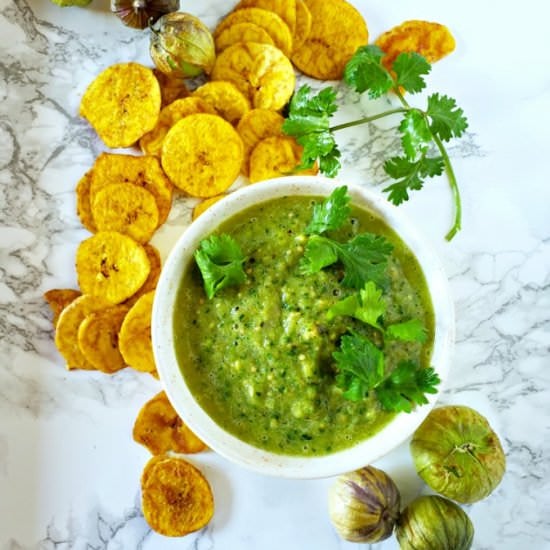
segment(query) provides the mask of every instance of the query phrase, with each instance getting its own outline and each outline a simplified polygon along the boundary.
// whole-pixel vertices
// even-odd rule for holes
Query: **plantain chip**
[[[91,208],[94,221],[98,231],[116,231],[126,234],[142,244],[150,240],[158,226],[159,213],[155,197],[143,187],[137,186],[130,183],[113,183],[102,188],[95,194]]]
[[[133,439],[147,448],[154,455],[164,454],[169,451],[190,454],[206,450],[207,446],[200,440],[180,418],[168,399],[163,390],[151,399],[142,407],[134,424],[133,431]]]
[[[197,468],[182,458],[174,456],[159,455],[151,458],[145,466],[141,477],[142,511],[145,519],[150,527],[156,532],[165,536],[179,537],[201,529],[211,520],[214,512],[214,502],[212,490],[206,478]]]
[[[227,190],[239,175],[243,157],[243,146],[241,138],[231,124],[218,116],[207,114],[193,114],[175,124],[165,137],[162,152],[162,165],[170,180],[180,189],[192,196],[205,198],[217,195]]]
[[[261,140],[270,137],[283,135],[282,128],[284,119],[279,113],[265,109],[253,109],[245,114],[237,126],[237,130],[243,142],[244,150],[244,156],[241,170],[243,174],[249,176],[249,163],[250,153]]]
[[[276,136],[274,137],[269,137],[260,141],[253,150],[250,156],[250,173],[249,178],[251,183],[291,174],[310,175],[317,175],[318,169],[316,165],[309,169],[299,169],[303,148],[291,136]]]
[[[143,187],[155,197],[159,214],[159,225],[163,224],[166,220],[170,211],[172,203],[173,186],[162,169],[158,158],[151,155],[137,156],[121,154],[103,153],[98,156],[93,166],[90,187],[90,199],[92,203],[96,194],[101,188],[114,183],[130,183]]]
[[[221,194],[216,196],[208,198],[202,201],[195,206],[192,212],[192,221],[194,221],[211,206],[226,196],[225,194]]]
[[[160,157],[164,138],[171,127],[177,122],[190,114],[207,113],[215,114],[214,108],[208,103],[199,97],[187,97],[182,99],[179,99],[162,109],[158,122],[154,129],[142,137],[139,142],[140,147],[143,152],[148,155],[154,155]]]
[[[76,188],[77,214],[83,226],[92,233],[96,233],[97,229],[95,224],[91,210],[90,196],[91,178],[91,170],[84,174],[77,184]]]
[[[391,68],[396,58],[400,53],[417,52],[426,58],[430,63],[434,63],[452,52],[455,48],[455,39],[447,27],[438,23],[419,20],[408,20],[379,36],[375,43],[385,52],[382,62],[387,68]]]
[[[114,304],[122,302],[139,290],[145,282],[150,272],[150,263],[144,248],[132,238],[120,233],[112,231],[100,232],[81,242],[77,250],[76,259],[76,269],[79,286],[83,293],[103,298]]]
[[[106,145],[113,148],[131,146],[143,135],[154,127],[157,121],[161,106],[161,93],[159,83],[151,69],[136,63],[121,63],[110,66],[100,73],[87,88],[80,103],[80,115],[86,119],[96,131]]]
[[[119,349],[126,363],[136,370],[143,372],[152,372],[156,370],[152,347],[151,332],[151,324],[152,308],[154,296],[154,290],[142,295],[131,307],[123,321],[119,334]]]
[[[225,30],[235,24],[245,22],[254,24],[265,30],[270,36],[275,46],[288,57],[292,51],[292,34],[287,24],[274,12],[255,7],[249,7],[234,11],[224,18],[217,27],[214,32],[214,40]]]
[[[151,244],[148,243],[143,245],[150,263],[150,269],[149,274],[145,282],[136,293],[126,300],[123,304],[130,306],[134,304],[142,295],[147,293],[156,289],[157,284],[160,277],[161,269],[161,258],[158,250]]]
[[[278,49],[267,44],[251,43],[238,43],[227,48],[218,55],[211,76],[213,80],[226,80],[234,83],[243,94],[248,97],[253,108],[262,108],[274,110],[279,110],[283,108],[291,97],[295,87],[295,75],[292,65],[287,57]]]
[[[220,32],[215,39],[216,52],[220,52],[232,45],[241,42],[255,42],[275,45],[268,31],[254,23],[246,22],[241,23],[235,23]]]
[[[95,369],[108,374],[115,373],[126,366],[118,346],[118,335],[124,318],[129,308],[124,305],[117,305],[88,314],[80,324],[78,331],[78,345],[82,353],[89,363],[93,365]]]
[[[367,26],[361,14],[350,4],[344,0],[303,0],[312,15],[312,21],[310,34],[300,47],[294,50],[291,58],[295,66],[307,75],[322,80],[337,80],[342,78],[345,65],[360,46],[367,44],[368,38]]]
[[[220,116],[235,126],[243,116],[250,110],[250,102],[233,83],[224,81],[213,81],[205,84],[196,89],[193,93],[193,97],[199,97],[208,103],[215,111]]]
[[[43,296],[51,309],[53,314],[52,322],[55,328],[57,323],[59,316],[64,308],[68,306],[72,302],[81,295],[80,291],[73,289],[51,289],[46,291]]]
[[[189,90],[188,90],[184,80],[176,78],[172,78],[156,68],[154,68],[153,72],[160,85],[161,99],[161,107],[164,107],[179,99],[187,97],[189,94]]]
[[[59,316],[56,327],[55,342],[57,348],[65,360],[67,369],[75,369],[94,370],[95,366],[89,361],[82,352],[79,345],[78,335],[79,327],[86,317],[92,313],[112,306],[108,301],[100,297],[83,294],[75,299],[64,308]]]
[[[244,8],[255,7],[270,11],[278,15],[287,25],[292,35],[294,34],[296,25],[297,10],[296,5],[297,4],[296,0],[241,0],[234,9],[239,10]]]
[[[296,0],[296,24],[293,39],[293,45],[295,50],[301,47],[308,37],[311,31],[312,23],[312,15],[304,0]]]

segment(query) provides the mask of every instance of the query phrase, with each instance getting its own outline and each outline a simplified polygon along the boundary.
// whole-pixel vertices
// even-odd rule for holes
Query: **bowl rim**
[[[175,243],[163,267],[155,295],[152,314],[152,339],[154,356],[162,387],[179,416],[210,448],[234,463],[256,472],[277,477],[303,479],[324,478],[354,470],[378,460],[409,438],[431,410],[441,395],[447,379],[454,340],[454,307],[443,265],[433,249],[404,214],[377,192],[364,187],[318,176],[287,176],[239,188],[217,202],[192,222]],[[328,455],[302,457],[276,454],[253,446],[230,434],[213,421],[199,405],[186,385],[175,354],[173,324],[173,307],[183,271],[191,260],[200,240],[214,232],[219,225],[234,214],[255,204],[288,195],[305,196],[326,196],[340,185],[346,185],[354,205],[369,209],[386,221],[415,255],[424,273],[434,310],[435,330],[432,363],[441,380],[437,394],[428,394],[428,403],[416,408],[410,413],[400,413],[375,435],[348,448]]]

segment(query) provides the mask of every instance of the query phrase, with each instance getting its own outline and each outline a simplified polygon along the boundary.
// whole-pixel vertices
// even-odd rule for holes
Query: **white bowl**
[[[354,470],[373,462],[393,450],[409,437],[432,409],[448,375],[451,351],[454,339],[454,309],[443,267],[433,251],[399,210],[378,194],[361,187],[347,185],[354,204],[373,211],[391,226],[415,255],[422,268],[431,295],[435,318],[435,333],[431,364],[441,379],[438,394],[428,396],[429,403],[418,407],[411,413],[400,413],[376,435],[349,448],[324,456],[302,457],[276,454],[254,447],[230,434],[213,421],[199,405],[188,388],[181,373],[174,348],[173,317],[175,300],[182,276],[201,240],[210,234],[224,221],[245,208],[270,199],[289,195],[312,196],[328,196],[340,182],[320,177],[296,176],[267,181],[241,188],[215,204],[194,221],[178,240],[165,263],[156,292],[153,309],[152,326],[153,348],[159,375],[169,399],[186,424],[213,450],[239,465],[264,474],[288,478],[316,478],[327,477]]]

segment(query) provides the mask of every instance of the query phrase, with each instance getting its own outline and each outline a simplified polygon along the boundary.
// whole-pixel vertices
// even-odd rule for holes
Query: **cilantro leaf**
[[[385,338],[409,342],[418,342],[422,343],[426,341],[427,337],[426,328],[419,319],[412,319],[407,321],[388,325],[385,331]]]
[[[427,87],[422,75],[427,75],[431,70],[431,66],[423,56],[415,52],[403,53],[398,55],[393,64],[392,68],[396,75],[396,84],[411,93],[416,93]]]
[[[194,256],[203,278],[204,286],[207,297],[210,299],[220,290],[228,286],[243,283],[246,277],[243,267],[243,264],[246,259],[236,241],[230,235],[222,234],[221,236],[213,235],[201,241],[199,249],[195,252]]]
[[[337,386],[344,390],[344,398],[354,401],[362,400],[374,387],[382,381],[384,374],[384,354],[367,338],[352,332],[352,334],[342,336],[339,350],[332,353],[338,372],[336,379]]]
[[[453,137],[460,137],[468,127],[468,123],[462,109],[457,107],[455,100],[445,95],[440,96],[437,92],[428,97],[428,103],[427,114],[431,120],[430,130],[433,134],[438,136],[444,141],[448,141]]]
[[[306,234],[321,234],[327,231],[335,230],[341,227],[351,214],[351,209],[349,205],[350,199],[346,186],[337,187],[321,204],[315,204],[312,219],[305,230]]]
[[[402,361],[390,375],[381,383],[376,387],[375,392],[378,399],[385,410],[400,412],[411,412],[414,406],[428,403],[425,393],[433,394],[437,392],[436,386],[440,383],[440,378],[431,367],[425,368],[421,367],[412,361]]]
[[[395,84],[391,75],[381,63],[384,53],[377,45],[367,45],[359,47],[355,53],[345,66],[344,73],[344,82],[361,94],[367,90],[370,98],[376,98],[381,96],[389,91]]]
[[[429,144],[432,140],[432,135],[426,119],[421,112],[415,109],[411,109],[404,115],[399,127],[402,136],[401,140],[404,152],[407,158],[412,161],[416,159],[421,154],[425,153]]]
[[[324,268],[338,262],[338,253],[336,241],[315,235],[312,235],[307,242],[303,257],[300,262],[300,270],[302,274],[309,275],[320,271]]]

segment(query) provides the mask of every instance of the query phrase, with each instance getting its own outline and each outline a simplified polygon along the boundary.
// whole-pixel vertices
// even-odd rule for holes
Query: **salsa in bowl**
[[[447,373],[453,336],[453,310],[443,270],[435,255],[398,211],[375,194],[359,187],[339,186],[332,180],[308,177],[289,177],[250,186],[236,191],[201,215],[184,233],[169,256],[158,285],[153,312],[153,345],[159,373],[168,396],[180,416],[211,448],[235,462],[261,472],[286,477],[310,478],[334,475],[374,461],[404,441],[429,413]]]

